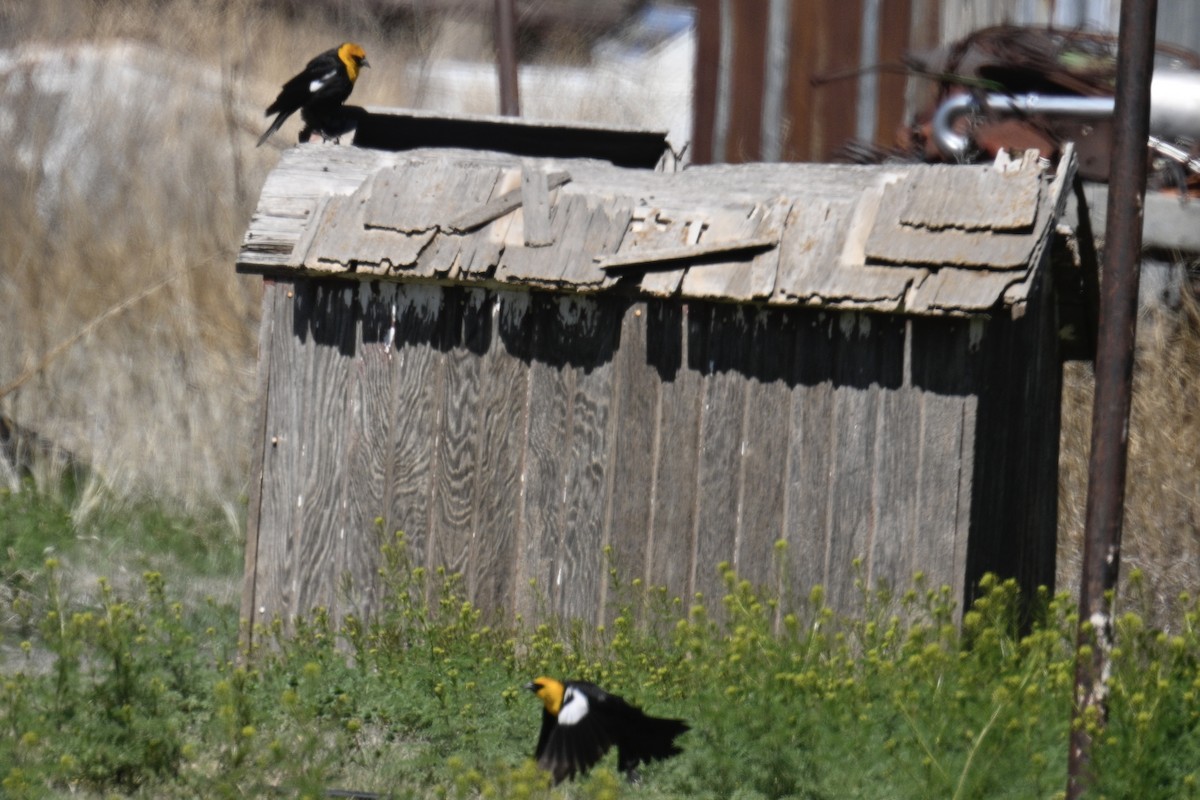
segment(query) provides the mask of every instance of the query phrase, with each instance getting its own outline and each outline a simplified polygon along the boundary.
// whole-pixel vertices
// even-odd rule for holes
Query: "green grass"
[[[919,574],[904,594],[870,593],[861,618],[842,619],[824,604],[821,588],[787,607],[722,566],[726,592],[717,605],[684,601],[635,583],[619,588],[609,623],[600,630],[559,621],[496,628],[464,598],[458,577],[411,566],[401,535],[381,547],[380,576],[387,589],[377,619],[333,622],[319,609],[286,632],[281,624],[258,630],[255,653],[241,652],[235,608],[214,601],[182,600],[155,570],[119,589],[101,578],[90,593],[79,591],[57,556],[24,573],[22,624],[5,626],[0,704],[0,793],[10,797],[244,797],[251,796],[318,797],[330,785],[415,798],[667,798],[1023,798],[1062,795],[1073,674],[1074,605],[1064,596],[1037,598],[1033,628],[1020,632],[1016,586],[987,578],[980,599],[957,626],[948,588],[927,586]],[[1132,612],[1118,618],[1109,725],[1096,733],[1097,797],[1196,798],[1200,743],[1200,606],[1183,597],[1175,636],[1150,629]],[[540,674],[592,679],[657,715],[684,717],[690,724],[682,756],[643,768],[643,784],[631,789],[616,774],[612,756],[582,781],[552,790],[530,759],[541,708],[520,686]],[[23,509],[24,530],[45,532],[68,560],[72,548],[59,529],[64,509],[7,496],[3,513]],[[177,536],[187,522],[152,524],[140,524]],[[18,536],[20,559],[37,556]]]
[[[28,480],[18,492],[0,489],[0,577],[7,586],[24,586],[49,556],[91,571],[157,570],[172,578],[234,580],[240,577],[243,555],[239,520],[232,520],[219,510],[188,513],[175,504],[134,497],[120,498],[84,478],[77,479],[68,473],[55,483],[52,491],[40,491]]]

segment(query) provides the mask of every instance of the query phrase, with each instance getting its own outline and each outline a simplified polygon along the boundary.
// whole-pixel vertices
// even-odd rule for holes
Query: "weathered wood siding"
[[[336,614],[367,614],[376,606],[377,528],[405,531],[416,562],[462,571],[470,597],[492,612],[529,615],[544,610],[596,622],[604,617],[610,589],[606,547],[624,579],[640,578],[685,597],[722,591],[716,565],[726,560],[756,584],[783,580],[798,594],[821,582],[835,606],[854,606],[855,558],[867,582],[906,585],[916,570],[962,597],[984,569],[1018,575],[1028,587],[1053,580],[1059,370],[1053,314],[1041,296],[1015,321],[925,318],[600,296],[316,278],[266,282],[261,347],[261,471],[251,500],[244,617],[254,623],[293,617],[321,604]],[[782,538],[789,544],[781,560],[773,545]]]

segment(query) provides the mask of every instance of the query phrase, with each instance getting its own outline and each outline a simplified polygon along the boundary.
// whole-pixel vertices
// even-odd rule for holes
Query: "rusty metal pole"
[[[1150,89],[1153,66],[1157,0],[1121,0],[1114,127],[1101,284],[1100,313],[1095,370],[1095,388],[1082,576],[1080,590],[1075,696],[1068,759],[1068,800],[1079,799],[1091,783],[1090,761],[1093,732],[1106,723],[1109,660],[1112,644],[1111,602],[1118,580],[1127,461],[1128,435],[1146,179]]]
[[[500,114],[507,116],[520,116],[516,38],[516,18],[514,0],[495,0],[495,40],[499,81],[500,105]]]

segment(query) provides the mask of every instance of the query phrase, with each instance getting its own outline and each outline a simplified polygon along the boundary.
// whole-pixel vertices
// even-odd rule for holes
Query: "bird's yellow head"
[[[370,66],[363,48],[357,44],[350,42],[345,42],[338,49],[338,56],[345,66],[350,80],[355,81],[361,68]]]
[[[565,690],[563,683],[555,679],[547,677],[539,677],[525,687],[536,695],[543,703],[547,712],[553,715],[557,715],[561,709]]]

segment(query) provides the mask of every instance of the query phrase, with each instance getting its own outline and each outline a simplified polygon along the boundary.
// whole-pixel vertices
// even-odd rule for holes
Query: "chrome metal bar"
[[[973,94],[965,93],[950,97],[938,107],[932,122],[934,141],[944,155],[955,160],[962,160],[968,153],[971,143],[969,136],[956,132],[954,125],[958,119],[967,114],[985,111],[998,113],[1047,114],[1095,119],[1105,119],[1113,115],[1114,97],[1093,97],[1029,94],[1019,95],[989,94],[984,97],[982,105]]]

